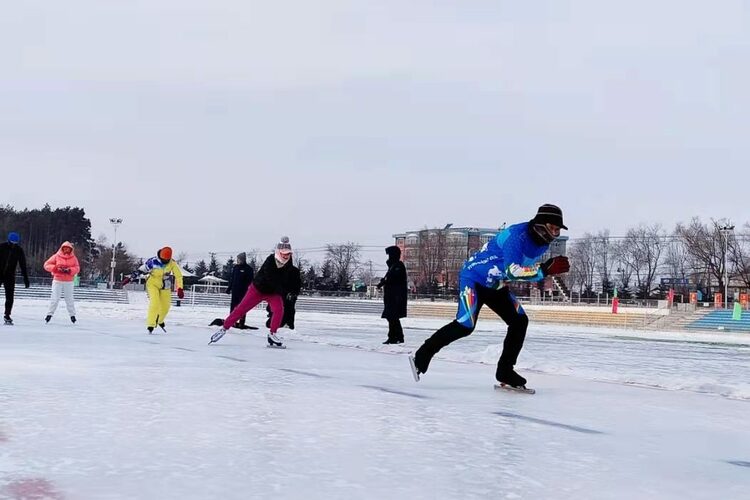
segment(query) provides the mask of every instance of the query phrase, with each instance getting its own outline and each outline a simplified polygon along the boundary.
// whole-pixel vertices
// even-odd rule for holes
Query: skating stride
[[[137,270],[122,282],[123,286],[127,285],[131,280],[137,278],[139,274],[149,274],[146,283],[146,289],[149,299],[149,305],[146,322],[148,332],[152,334],[157,324],[166,333],[165,320],[171,306],[171,298],[172,288],[176,286],[177,295],[180,299],[184,298],[183,283],[183,277],[179,265],[172,258],[172,248],[164,247],[158,251],[156,256],[149,259]]]
[[[261,302],[266,301],[272,313],[270,328],[267,338],[269,347],[284,348],[283,339],[276,334],[284,316],[284,306],[283,302],[284,286],[289,280],[289,273],[293,272],[292,257],[292,249],[288,237],[284,236],[276,246],[274,253],[268,256],[256,274],[243,300],[232,310],[221,328],[210,337],[209,345],[221,339],[229,328],[241,317]]]
[[[464,263],[459,276],[459,305],[456,319],[433,334],[409,359],[410,365],[415,381],[419,381],[421,375],[427,372],[431,359],[441,349],[456,340],[469,335],[474,331],[480,310],[485,304],[503,319],[508,326],[502,353],[497,365],[496,376],[499,386],[526,390],[526,379],[515,372],[514,367],[523,344],[528,324],[528,316],[506,283],[514,281],[542,281],[545,277],[568,272],[570,266],[566,256],[553,257],[540,264],[541,257],[548,251],[550,245],[560,234],[560,229],[568,229],[563,223],[562,211],[555,205],[545,204],[540,207],[535,217],[530,221],[513,225],[504,230]]]

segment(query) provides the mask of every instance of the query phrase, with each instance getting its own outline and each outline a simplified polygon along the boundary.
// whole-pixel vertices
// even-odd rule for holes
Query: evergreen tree
[[[216,253],[210,253],[210,260],[208,266],[208,272],[214,276],[220,277],[220,272],[221,270],[218,262],[216,258]]]
[[[205,276],[209,271],[208,267],[203,259],[201,259],[201,260],[197,262],[194,269],[194,273],[198,279],[199,279]]]
[[[314,290],[317,278],[317,274],[314,265],[311,265],[305,274],[305,288]]]
[[[228,281],[231,277],[234,265],[234,261],[232,257],[229,257],[222,269],[221,278],[226,280]]]

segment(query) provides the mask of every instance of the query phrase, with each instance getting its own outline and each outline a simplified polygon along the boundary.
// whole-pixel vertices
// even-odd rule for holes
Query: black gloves
[[[540,265],[542,272],[545,277],[547,276],[563,274],[568,272],[570,268],[569,259],[565,256],[557,256],[549,259]]]

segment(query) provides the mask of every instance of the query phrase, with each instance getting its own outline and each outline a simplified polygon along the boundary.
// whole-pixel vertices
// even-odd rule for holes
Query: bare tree
[[[589,233],[585,233],[582,238],[579,239],[572,244],[569,253],[569,258],[571,266],[571,270],[568,276],[569,282],[571,289],[578,287],[579,295],[590,296],[593,292],[597,260],[596,251],[594,243],[594,236]]]
[[[696,266],[693,258],[687,250],[684,242],[677,235],[677,228],[675,232],[666,244],[664,262],[664,270],[669,278],[681,280],[684,284],[675,286],[675,290],[684,296],[688,294],[690,289],[689,283],[692,282],[697,284],[700,280],[700,276],[696,274],[695,270]]]
[[[341,244],[326,244],[326,259],[330,264],[332,268],[333,278],[340,289],[346,289],[354,276],[359,266],[361,246],[356,243],[349,242]]]
[[[688,225],[678,224],[674,234],[682,242],[688,254],[692,256],[697,267],[697,271],[705,276],[708,287],[715,278],[720,290],[724,288],[724,237],[721,232],[722,223],[712,220],[710,224],[704,224],[696,216]]]
[[[625,241],[621,241],[613,246],[613,250],[614,258],[617,263],[617,269],[615,270],[617,274],[617,280],[616,280],[619,296],[626,299],[631,297],[631,291],[630,287],[634,270],[631,264],[630,265],[626,256],[628,245]]]
[[[636,286],[639,298],[648,298],[654,286],[654,282],[661,263],[665,242],[664,232],[659,223],[651,226],[642,225],[628,230],[624,239],[621,249],[620,258],[632,269],[636,279]]]
[[[732,274],[737,276],[743,283],[746,287],[750,287],[750,223],[746,223],[742,230],[737,233],[734,237],[729,240],[730,244],[729,248],[730,252],[729,259],[734,272]]]
[[[601,230],[592,238],[592,248],[596,271],[600,280],[602,292],[606,294],[612,294],[614,286],[612,276],[616,262],[614,255],[615,250],[610,241],[610,235],[609,230]]]
[[[437,229],[425,229],[419,232],[419,250],[417,281],[417,287],[422,291],[434,294],[437,290],[438,279],[445,268],[446,260],[446,238],[445,231]]]

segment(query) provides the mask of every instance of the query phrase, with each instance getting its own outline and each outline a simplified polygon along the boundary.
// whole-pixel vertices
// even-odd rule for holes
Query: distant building
[[[456,290],[458,276],[464,261],[497,235],[501,228],[453,227],[450,223],[442,229],[425,229],[410,231],[393,235],[396,245],[401,248],[403,260],[407,270],[410,287],[421,293],[431,293],[452,292]],[[565,255],[568,237],[562,236],[551,245],[548,253],[544,258],[557,255]]]

